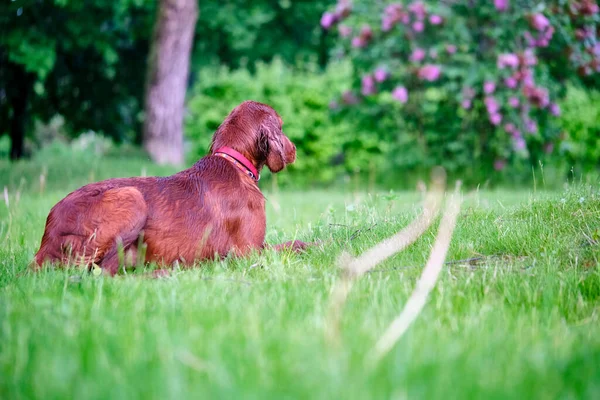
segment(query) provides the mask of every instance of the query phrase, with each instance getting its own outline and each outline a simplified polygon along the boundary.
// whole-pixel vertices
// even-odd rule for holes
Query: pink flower
[[[348,17],[351,12],[352,7],[349,0],[340,0],[337,5],[336,8],[336,12],[335,14],[341,19]]]
[[[380,82],[381,82],[385,81],[388,77],[389,74],[388,73],[386,69],[382,68],[377,68],[374,73],[374,75],[375,81]]]
[[[491,114],[489,118],[491,123],[496,126],[500,124],[502,120],[502,116],[501,115],[496,113],[497,114]]]
[[[524,139],[522,138],[524,137],[518,137],[514,139],[513,140],[513,144],[515,151],[520,151],[525,149],[526,148],[526,144]]]
[[[448,54],[455,54],[457,50],[457,47],[454,45],[450,44],[446,46],[446,50]]]
[[[470,109],[471,107],[471,100],[467,99],[465,99],[461,102],[461,106],[465,109]]]
[[[417,19],[422,20],[425,18],[426,13],[426,9],[424,3],[420,1],[418,1],[411,3],[408,7],[409,11],[410,11],[414,14]]]
[[[529,133],[536,133],[538,129],[536,122],[528,118],[525,119],[525,123],[526,131]]]
[[[491,96],[487,96],[484,100],[484,103],[488,112],[489,115],[497,114],[500,108],[498,103],[495,98]]]
[[[508,123],[504,125],[504,129],[507,133],[511,133],[511,134],[516,131],[516,128],[514,124],[512,123]]]
[[[559,105],[555,103],[551,103],[549,107],[550,113],[555,116],[560,116],[561,114],[561,110]]]
[[[382,31],[386,32],[390,31],[393,27],[394,25],[394,21],[388,17],[386,16],[385,16],[382,18],[382,22],[381,27]]]
[[[348,26],[344,25],[339,25],[338,28],[339,35],[344,38],[350,36],[352,32],[352,28]]]
[[[415,62],[419,62],[423,60],[425,58],[426,54],[425,50],[421,48],[416,48],[412,53],[410,57],[410,60]]]
[[[537,87],[529,85],[526,85],[523,89],[523,93],[528,99],[531,103],[540,108],[545,108],[550,104],[549,99],[549,94],[547,89],[541,87]]]
[[[550,142],[549,142],[544,145],[544,151],[546,154],[550,154],[552,153],[554,148],[554,144]]]
[[[419,69],[418,72],[418,77],[423,80],[425,80],[431,82],[435,81],[439,78],[441,73],[441,69],[438,65],[428,64]]]
[[[366,41],[360,36],[356,36],[358,37],[354,37],[351,42],[352,47],[359,48],[366,46]]]
[[[505,53],[503,54],[499,54],[497,60],[497,66],[500,70],[506,67],[514,68],[513,69],[518,67],[519,65],[519,59],[517,55],[513,53]]]
[[[376,92],[375,83],[373,76],[369,75],[367,75],[362,78],[362,84],[361,93],[366,96],[374,94]]]
[[[320,21],[321,26],[325,29],[329,29],[336,21],[337,19],[335,15],[329,12],[325,12],[322,16],[321,20]]]
[[[505,84],[508,88],[513,89],[517,87],[518,83],[518,81],[513,77],[507,77],[509,78],[505,78],[504,82]]]
[[[364,40],[368,42],[369,41],[372,39],[373,33],[371,28],[369,25],[365,25],[361,28],[360,35]]]
[[[408,93],[407,89],[403,86],[397,86],[392,92],[392,97],[396,100],[404,104],[408,101]]]
[[[513,96],[509,98],[508,103],[512,108],[517,108],[519,106],[520,102],[518,98]]]
[[[486,81],[483,86],[484,92],[486,94],[491,94],[494,92],[496,87],[494,82],[492,81]]]
[[[501,12],[506,11],[508,7],[509,3],[509,0],[494,0],[494,5],[496,9],[497,10]]]
[[[444,19],[440,16],[434,14],[429,17],[429,22],[433,25],[438,25],[442,24],[443,20]]]
[[[412,25],[413,30],[416,32],[421,32],[423,31],[425,26],[423,22],[418,20],[419,21],[415,21]]]
[[[533,14],[530,18],[530,23],[533,28],[539,31],[543,31],[550,26],[550,22],[544,15],[540,13],[535,13],[537,14]]]

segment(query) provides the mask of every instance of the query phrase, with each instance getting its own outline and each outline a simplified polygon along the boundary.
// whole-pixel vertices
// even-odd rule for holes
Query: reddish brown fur
[[[254,249],[263,249],[266,225],[265,201],[256,183],[226,159],[212,155],[214,150],[223,146],[231,147],[241,153],[260,170],[266,164],[272,172],[277,172],[296,159],[295,145],[282,133],[282,120],[271,107],[257,102],[246,101],[234,109],[214,134],[209,155],[201,159],[190,168],[168,177],[142,177],[111,179],[87,185],[71,193],[53,207],[48,217],[40,248],[35,257],[35,264],[40,267],[44,261],[66,264],[73,263],[91,266],[93,262],[113,275],[118,271],[119,263],[118,248],[122,247],[130,259],[135,259],[141,236],[146,246],[145,261],[168,265],[178,262],[185,264],[231,253],[242,256]],[[304,248],[303,242],[288,242],[275,248]]]

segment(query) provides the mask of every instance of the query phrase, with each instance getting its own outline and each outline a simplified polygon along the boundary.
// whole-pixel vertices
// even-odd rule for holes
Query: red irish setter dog
[[[96,264],[113,276],[119,269],[119,254],[121,248],[129,265],[138,258],[138,245],[145,245],[145,262],[155,262],[161,265],[171,265],[177,262],[190,265],[197,261],[230,254],[244,255],[254,250],[263,250],[266,225],[265,200],[257,184],[260,171],[265,164],[273,173],[282,170],[286,165],[295,161],[296,153],[295,145],[282,133],[282,119],[270,106],[253,101],[246,101],[234,109],[215,132],[210,148],[210,154],[202,158],[190,168],[168,177],[140,177],[111,179],[87,185],[71,193],[53,207],[49,214],[40,248],[35,257],[35,265],[40,266],[45,262],[91,266]],[[306,247],[304,242],[295,241],[277,245],[274,249],[289,248],[297,250]]]

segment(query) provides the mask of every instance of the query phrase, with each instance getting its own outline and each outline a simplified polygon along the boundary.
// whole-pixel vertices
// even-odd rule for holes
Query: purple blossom
[[[501,12],[506,11],[508,7],[509,3],[509,0],[494,0],[494,5],[496,9],[497,10]]]
[[[514,124],[512,123],[507,123],[504,125],[504,129],[507,133],[511,134],[515,132],[516,130],[516,128]]]
[[[526,31],[524,34],[524,36],[528,46],[533,47],[536,45],[536,41],[535,39],[530,32]]]
[[[491,96],[487,96],[484,100],[484,103],[488,112],[489,115],[497,114],[500,108],[498,103],[495,98]]]
[[[412,53],[410,57],[410,60],[414,62],[419,62],[423,60],[425,58],[426,54],[425,50],[421,48],[416,48]]]
[[[526,143],[523,137],[518,137],[513,139],[513,144],[515,151],[521,151],[525,149],[526,147]]]
[[[483,86],[484,93],[487,94],[492,94],[495,90],[496,86],[494,82],[492,81],[486,81]]]
[[[455,45],[451,44],[448,44],[450,45],[446,45],[446,50],[448,54],[455,54],[457,50],[457,48]]]
[[[417,20],[412,25],[413,30],[416,32],[421,32],[423,31],[425,26],[423,21]]]
[[[503,170],[506,166],[506,160],[502,159],[496,159],[494,162],[494,168],[496,171],[500,171]]]
[[[554,148],[554,144],[550,142],[549,142],[544,145],[544,151],[546,154],[550,154],[552,153]]]
[[[550,22],[544,15],[540,13],[535,13],[537,14],[533,14],[530,18],[530,23],[533,28],[539,31],[543,31],[550,26]]]
[[[529,85],[526,85],[523,89],[523,94],[527,97],[530,102],[540,108],[546,108],[550,103],[549,98],[549,94],[547,89],[541,87],[537,87]]]
[[[519,106],[520,102],[518,98],[513,96],[509,98],[508,103],[512,108],[517,108]]]
[[[359,48],[366,46],[366,42],[361,36],[357,36],[353,38],[351,42],[352,47]]]
[[[385,81],[388,77],[389,75],[386,69],[380,67],[375,70],[374,75],[375,81],[380,82],[381,82]]]
[[[386,16],[385,15],[382,19],[382,22],[381,27],[382,31],[386,32],[390,31],[393,27],[394,25],[394,21],[390,18]]]
[[[429,22],[433,25],[439,25],[443,23],[443,19],[441,16],[434,14],[432,14],[429,18]]]
[[[561,110],[559,105],[555,103],[551,103],[549,107],[550,113],[555,116],[560,116],[561,114]]]
[[[500,70],[506,67],[514,68],[513,69],[518,67],[519,65],[519,59],[517,55],[513,53],[502,53],[504,54],[499,54],[497,60],[497,66]]]
[[[472,104],[470,99],[465,99],[461,102],[461,106],[465,109],[470,109]]]
[[[536,133],[538,129],[536,122],[530,119],[531,118],[526,118],[525,121],[525,128],[528,133]]]
[[[419,69],[418,72],[418,77],[423,80],[425,80],[431,82],[435,81],[439,78],[441,73],[441,69],[440,66],[431,64],[427,64]]]
[[[339,25],[338,27],[338,31],[340,36],[345,38],[350,36],[352,32],[352,28],[346,25]]]
[[[320,21],[321,26],[325,29],[329,29],[336,21],[337,20],[336,16],[332,13],[328,12],[325,12],[322,16],[321,20]]]
[[[365,75],[362,79],[362,84],[361,93],[366,96],[374,94],[376,91],[375,85],[375,81],[372,75]]]
[[[425,18],[426,12],[426,8],[423,2],[419,1],[415,1],[408,6],[409,11],[411,11],[415,16],[418,20],[422,20]]]
[[[368,42],[368,41],[372,39],[373,33],[371,27],[367,24],[366,24],[361,28],[360,35],[360,36],[364,38],[364,40]]]
[[[505,78],[504,81],[505,84],[508,88],[513,89],[517,87],[518,83],[517,79],[514,77],[507,77],[509,78]]]
[[[397,86],[392,92],[391,94],[394,99],[404,104],[408,101],[408,93],[407,89],[403,86]]]
[[[489,118],[491,123],[496,126],[500,124],[502,120],[502,116],[500,114],[496,113],[491,115],[490,116]]]

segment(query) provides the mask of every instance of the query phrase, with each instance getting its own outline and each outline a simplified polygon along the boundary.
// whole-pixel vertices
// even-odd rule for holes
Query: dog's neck
[[[226,159],[248,176],[256,182],[260,179],[260,175],[258,170],[255,166],[249,159],[239,152],[227,146],[223,146],[214,151],[213,155],[221,157]]]

